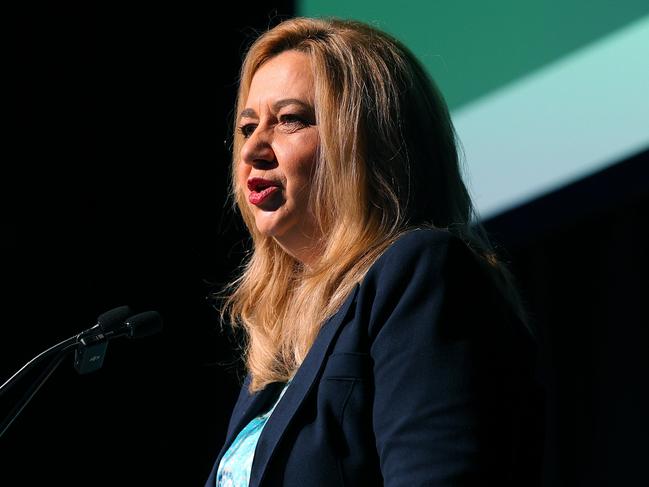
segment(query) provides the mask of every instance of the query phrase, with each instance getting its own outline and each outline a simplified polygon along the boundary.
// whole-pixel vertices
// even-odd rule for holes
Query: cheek
[[[309,150],[307,151],[297,151],[293,154],[292,163],[290,166],[290,173],[289,178],[293,180],[293,185],[296,190],[307,190],[312,186],[317,162],[317,153],[313,150]]]
[[[291,172],[287,175],[287,179],[289,190],[295,198],[301,202],[307,199],[310,191],[313,185],[313,170],[314,166],[312,161],[302,161],[304,163],[296,164],[291,168]]]
[[[251,171],[251,167],[247,164],[239,162],[236,166],[235,171],[235,175],[236,181],[239,187],[238,190],[245,192],[247,186],[247,182],[249,175]]]
[[[311,156],[303,162],[300,168],[300,178],[303,184],[306,193],[312,190],[314,186],[314,179],[317,166],[317,161],[315,156]]]

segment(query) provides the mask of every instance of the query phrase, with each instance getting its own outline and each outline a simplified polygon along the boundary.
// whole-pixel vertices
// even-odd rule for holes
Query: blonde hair
[[[507,270],[499,263],[479,226],[469,224],[474,211],[469,195],[461,177],[455,135],[446,104],[424,69],[406,47],[387,34],[364,23],[331,19],[294,18],[283,22],[259,37],[248,50],[242,66],[237,102],[237,114],[243,109],[254,74],[266,61],[286,50],[301,51],[310,57],[315,80],[316,120],[321,142],[310,194],[310,202],[326,240],[316,262],[307,268],[288,254],[271,238],[260,234],[236,177],[238,159],[244,139],[236,129],[233,146],[232,194],[252,238],[253,249],[240,275],[228,288],[222,316],[228,314],[231,325],[244,327],[246,340],[244,353],[247,369],[251,375],[250,391],[260,390],[269,383],[288,380],[301,364],[326,319],[335,313],[351,291],[385,249],[405,231],[415,226],[431,226],[450,230],[462,237],[488,264],[503,289],[509,285]]]

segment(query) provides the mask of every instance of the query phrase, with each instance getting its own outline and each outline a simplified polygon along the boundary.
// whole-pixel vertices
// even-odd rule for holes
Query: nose
[[[241,161],[254,167],[258,167],[267,169],[277,165],[276,158],[272,146],[271,130],[265,130],[258,126],[249,137],[245,140],[240,153]]]

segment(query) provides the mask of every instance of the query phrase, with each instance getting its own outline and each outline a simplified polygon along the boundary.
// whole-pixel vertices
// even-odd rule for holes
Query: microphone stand
[[[55,345],[44,351],[32,359],[27,363],[4,383],[0,387],[0,397],[6,393],[19,379],[38,364],[47,358],[59,352],[66,351],[70,348],[77,345],[77,344],[82,333],[73,337],[67,339]]]
[[[0,436],[1,438],[13,422],[40,389],[42,386],[63,361],[69,350],[66,349],[60,352],[47,366],[42,372],[34,384],[27,390],[23,396],[0,426]]]
[[[105,312],[98,316],[96,324],[92,327],[81,332],[76,335],[53,346],[36,356],[26,364],[4,383],[0,388],[0,397],[27,372],[48,357],[61,351],[66,350],[81,343],[84,347],[80,351],[84,351],[86,345],[85,338],[90,337],[95,334],[112,331],[122,326],[129,317],[133,317],[133,312],[129,306],[124,305],[117,307]],[[84,371],[77,369],[80,373],[84,373],[101,368],[101,362],[94,364],[94,367],[88,367],[88,363],[84,361]]]
[[[74,366],[79,374],[86,374],[97,370],[102,367],[107,345],[109,340],[125,336],[129,338],[138,338],[148,336],[159,332],[162,328],[162,322],[159,314],[155,311],[149,311],[133,315],[128,307],[120,307],[101,315],[97,325],[59,343],[39,354],[27,363],[4,383],[0,388],[0,397],[28,371],[48,357],[56,354],[55,358],[48,364],[0,426],[0,437],[2,437],[12,423],[61,363],[70,351],[75,351],[75,361]]]

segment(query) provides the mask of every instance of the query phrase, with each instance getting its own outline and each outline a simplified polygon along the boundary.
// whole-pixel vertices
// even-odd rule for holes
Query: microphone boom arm
[[[0,438],[4,434],[19,414],[61,363],[69,352],[75,350],[74,366],[79,374],[84,374],[98,370],[102,366],[108,342],[112,339],[124,336],[128,338],[138,338],[148,336],[159,332],[162,328],[162,319],[157,311],[148,311],[133,315],[128,306],[122,306],[109,311],[99,316],[97,324],[92,327],[45,350],[28,362],[0,386],[0,397],[22,377],[30,370],[45,359],[56,354],[55,358],[48,364],[0,426]]]

